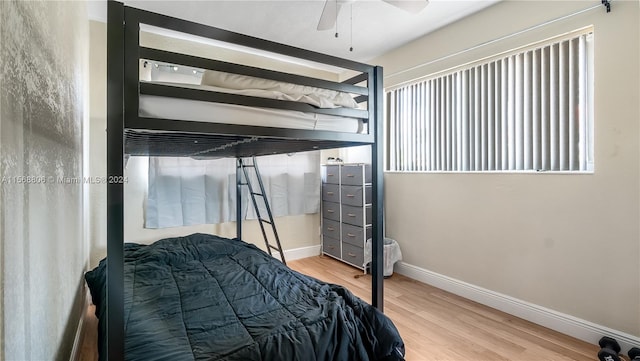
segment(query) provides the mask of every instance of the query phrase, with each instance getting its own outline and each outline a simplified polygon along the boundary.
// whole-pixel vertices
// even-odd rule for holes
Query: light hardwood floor
[[[598,347],[482,305],[395,273],[392,277],[385,279],[384,288],[384,311],[394,322],[405,342],[407,361],[499,361],[503,360],[520,361],[582,360],[587,361],[597,360]],[[290,267],[298,271],[332,283],[344,285],[363,300],[370,301],[370,275],[362,276],[362,272],[328,257],[313,257],[302,260],[290,262]]]
[[[98,331],[98,320],[95,315],[95,306],[91,304],[88,308],[84,318],[84,323],[83,328],[84,332],[80,349],[79,361],[98,361],[98,351],[97,347]]]
[[[592,361],[597,360],[598,347],[501,312],[397,274],[385,280],[384,297],[384,311],[394,322],[405,342],[407,361],[504,361],[559,361],[563,360]],[[289,262],[290,268],[325,281],[342,285],[369,303],[371,278],[358,270],[328,257],[319,256]],[[81,360],[93,361],[97,360],[96,337],[97,321],[91,308],[88,312],[88,332],[84,339]]]

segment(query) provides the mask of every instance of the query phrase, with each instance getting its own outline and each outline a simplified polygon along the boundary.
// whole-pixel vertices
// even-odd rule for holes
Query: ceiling
[[[338,38],[335,37],[335,29],[320,31],[316,29],[325,4],[325,0],[298,0],[278,1],[270,0],[248,1],[241,0],[229,1],[198,1],[176,0],[172,1],[124,0],[125,4],[147,10],[206,24],[256,37],[362,62],[366,62],[391,50],[437,29],[496,3],[501,0],[431,0],[428,6],[419,13],[413,14],[400,9],[380,0],[357,0],[348,5],[343,5],[338,15],[337,24]],[[106,1],[89,1],[88,7],[90,18],[94,20],[106,21]]]

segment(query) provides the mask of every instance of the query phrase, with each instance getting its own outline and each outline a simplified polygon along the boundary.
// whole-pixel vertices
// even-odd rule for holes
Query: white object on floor
[[[394,268],[394,264],[402,259],[402,254],[399,245],[396,240],[389,238],[385,237],[383,247],[383,276],[388,277],[392,275]],[[372,261],[371,239],[367,239],[365,243],[364,256],[364,267]]]

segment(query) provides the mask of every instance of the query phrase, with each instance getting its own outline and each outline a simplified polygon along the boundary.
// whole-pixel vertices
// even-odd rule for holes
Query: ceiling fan
[[[317,28],[317,30],[327,30],[335,27],[337,16],[341,7],[354,2],[356,0],[326,0],[324,6]],[[391,5],[412,13],[417,13],[424,9],[428,4],[428,0],[381,0]]]

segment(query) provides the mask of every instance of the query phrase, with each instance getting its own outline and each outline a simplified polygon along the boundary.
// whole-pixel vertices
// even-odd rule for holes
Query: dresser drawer
[[[337,258],[341,258],[341,245],[339,240],[331,238],[331,237],[324,236],[323,239],[323,253],[331,255]]]
[[[352,245],[347,243],[342,243],[342,258],[344,261],[349,263],[360,268],[363,268],[364,258],[364,253],[363,248]]]
[[[342,211],[342,222],[348,224],[362,227],[367,224],[371,224],[372,213],[370,205],[365,207],[358,207],[346,205],[342,205],[341,209]]]
[[[328,165],[321,168],[323,169],[322,176],[322,182],[324,183],[339,184],[340,182],[340,166],[338,165]]]
[[[338,203],[328,202],[324,201],[322,204],[322,214],[323,218],[338,221],[340,221],[340,204]]]
[[[322,200],[325,201],[336,202],[336,203],[340,202],[340,186],[337,184],[323,184],[322,187]]]
[[[363,195],[365,198],[364,204],[371,204],[371,198],[372,190],[371,186],[341,186],[342,196],[342,203],[347,205],[356,206],[363,206]]]
[[[359,227],[343,223],[341,226],[342,241],[359,247],[364,247],[364,243],[366,239],[371,238],[371,227]]]
[[[323,223],[322,234],[336,239],[340,239],[341,229],[341,224],[338,222],[334,220],[327,219],[323,219]]]
[[[341,183],[344,185],[361,185],[364,183],[371,183],[371,167],[368,165],[344,165],[341,170]]]

